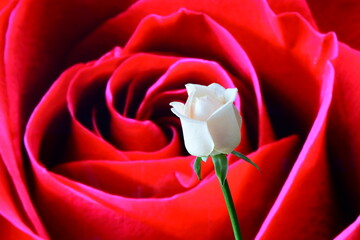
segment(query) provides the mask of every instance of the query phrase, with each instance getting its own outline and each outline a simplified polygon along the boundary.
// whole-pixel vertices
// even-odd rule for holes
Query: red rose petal
[[[112,48],[117,45],[124,46],[139,24],[146,16],[154,14],[161,16],[165,16],[176,12],[182,8],[201,13],[205,13],[236,36],[242,35],[242,38],[247,38],[254,39],[253,35],[262,38],[277,38],[274,30],[269,23],[269,18],[275,17],[271,10],[265,2],[260,0],[246,1],[236,1],[232,0],[226,1],[218,1],[207,4],[200,0],[189,1],[158,0],[140,1],[134,4],[128,10],[114,18],[109,20],[84,39],[75,49],[72,57],[85,56],[92,58],[97,57],[102,53]],[[98,54],[94,55],[86,49],[98,49]],[[104,43],[100,47],[98,42]],[[106,38],[106,42],[102,41]],[[170,38],[172,41],[174,38]]]
[[[128,43],[124,48],[124,52],[140,52],[144,51],[155,52],[164,52],[163,54],[167,54],[166,52],[175,52],[182,55],[201,57],[205,59],[216,60],[236,76],[243,81],[235,81],[235,86],[238,87],[240,95],[244,94],[252,97],[247,100],[247,104],[244,109],[244,115],[246,115],[245,111],[250,112],[249,116],[254,116],[255,119],[244,119],[248,124],[252,125],[252,129],[260,128],[260,145],[272,141],[274,137],[269,123],[266,111],[263,106],[260,90],[257,78],[253,68],[245,53],[231,35],[224,29],[212,20],[203,15],[185,10],[180,11],[167,17],[153,16],[144,19]],[[258,136],[257,130],[248,134],[251,136]],[[258,107],[259,115],[258,116],[253,114]],[[255,97],[252,90],[250,95],[249,90],[255,88]],[[155,30],[157,33],[156,37],[152,34]],[[186,28],[190,23],[193,28]],[[255,125],[259,118],[259,126]],[[251,102],[255,102],[258,104],[250,105]],[[207,39],[206,44],[202,39]],[[147,42],[142,40],[147,38]],[[167,39],[173,39],[171,42]]]
[[[307,1],[303,0],[284,0],[280,1],[276,0],[267,0],[268,3],[274,12],[277,14],[289,12],[296,12],[300,14],[311,24],[314,29],[317,29],[317,26],[307,3]]]
[[[185,84],[190,83],[195,83],[204,85],[208,85],[214,82],[216,82],[227,88],[234,88],[234,82],[239,81],[233,76],[228,76],[228,73],[218,64],[216,62],[198,59],[186,59],[184,58],[174,63],[155,84],[150,87],[147,92],[144,99],[138,109],[138,116],[141,117],[145,115],[149,115],[153,107],[157,109],[165,109],[162,111],[169,111],[168,103],[172,101],[180,101],[174,97],[177,95],[169,96],[169,90],[174,89],[183,89]],[[247,152],[250,150],[250,144],[247,137],[247,127],[245,122],[242,128],[243,135],[242,139],[241,150]],[[245,89],[239,94],[248,94],[244,96],[242,95],[236,99],[235,104],[237,107],[241,107],[240,98],[247,100],[247,105],[250,105],[251,97]],[[168,96],[168,100],[163,99],[162,96]],[[186,99],[181,102],[186,102]],[[244,109],[250,108],[248,106]],[[160,101],[161,98],[162,104]]]
[[[22,205],[22,200],[19,196],[16,191],[16,185],[11,181],[13,181],[10,175],[7,171],[2,158],[0,154],[0,156],[0,215],[0,237],[4,239],[6,236],[10,236],[18,234],[26,236],[30,239],[30,236],[36,238],[37,233],[33,230],[34,226]]]
[[[129,111],[131,101],[141,102],[141,99],[145,96],[147,89],[157,82],[157,80],[179,57],[161,56],[153,54],[138,53],[140,54],[135,54],[126,59],[113,74],[109,81],[106,91],[106,94],[108,106],[113,112],[117,112],[122,115],[127,116],[127,111]],[[135,91],[136,84],[133,82],[142,83],[138,87],[140,91]],[[131,85],[130,93],[128,91]],[[135,111],[132,108],[131,111]]]
[[[68,138],[68,141],[66,147],[66,155],[62,157],[64,161],[73,161],[87,159],[112,160],[128,160],[128,158],[114,146],[102,138],[98,136],[91,132],[82,125],[77,122],[72,122],[72,129],[71,134]]]
[[[267,214],[273,205],[289,173],[299,151],[299,138],[296,136],[291,136],[276,142],[266,145],[260,148],[248,156],[261,168],[262,174],[251,165],[241,160],[229,167],[229,182],[236,206],[240,223],[241,229],[245,239],[254,239]],[[234,191],[238,188],[238,193]]]
[[[118,66],[122,60],[121,58],[112,58],[114,59],[107,60],[100,62],[99,61],[95,64],[90,64],[82,69],[77,74],[72,80],[68,87],[66,94],[68,108],[73,118],[80,122],[90,130],[93,130],[93,126],[91,126],[91,118],[92,110],[102,99],[105,103],[105,93],[106,85],[113,72]]]
[[[179,128],[175,129],[174,124],[176,127],[176,124],[172,123],[172,124],[168,126],[164,124],[164,130],[170,129],[171,133],[171,140],[163,148],[156,151],[151,152],[137,151],[131,151],[123,152],[123,154],[132,160],[136,160],[157,159],[161,159],[176,156],[183,155],[185,151],[183,148],[182,136],[179,135],[178,130]],[[169,122],[171,121],[169,120],[165,120]],[[174,119],[175,117],[171,118]],[[178,121],[177,118],[176,121]]]
[[[45,223],[50,232],[50,236],[56,239],[74,239],[96,237],[103,239],[111,239],[115,236],[128,239],[147,238],[151,239],[168,238],[178,238],[217,239],[221,236],[230,238],[232,233],[228,215],[217,178],[213,175],[209,178],[205,179],[193,189],[169,198],[155,199],[132,199],[110,195],[46,171],[32,158],[32,163],[36,173],[36,201]],[[229,180],[240,218],[240,223],[247,223],[243,235],[254,235],[262,220],[271,205],[272,200],[269,200],[268,205],[258,204],[255,200],[263,202],[263,199],[275,199],[277,193],[281,187],[289,167],[281,168],[285,164],[292,165],[291,157],[296,151],[296,138],[289,138],[262,148],[250,157],[262,167],[266,176],[259,177],[259,172],[249,164],[240,161],[231,165],[229,171]],[[254,184],[253,192],[249,191],[248,184]],[[248,221],[248,216],[253,216],[254,220]],[[165,221],[163,220],[176,218],[176,221]],[[59,221],[49,221],[55,218]],[[243,206],[255,206],[249,208]]]
[[[312,66],[309,69],[314,69],[319,62],[313,59],[319,59],[322,64],[326,58],[331,58],[334,51],[333,36],[329,35],[324,39],[311,29],[309,25],[298,15],[294,14],[280,17],[279,19],[273,14],[268,6],[262,2],[252,1],[230,2],[223,2],[206,6],[200,4],[196,4],[196,1],[188,2],[172,2],[162,1],[160,5],[157,1],[149,1],[147,2],[139,2],[127,11],[107,23],[96,32],[93,33],[94,38],[98,39],[97,35],[104,34],[115,41],[111,44],[115,44],[118,41],[124,43],[136,27],[138,22],[143,19],[149,14],[167,15],[177,10],[182,7],[196,11],[207,13],[210,17],[225,27],[237,40],[249,55],[257,71],[262,78],[268,78],[270,82],[277,81],[273,78],[281,78],[279,84],[275,84],[271,83],[271,86],[281,87],[285,83],[289,83],[289,77],[294,78],[299,82],[309,79],[316,84],[313,80],[314,74],[313,70],[310,72],[302,65],[303,60]],[[287,122],[293,121],[297,125],[296,121],[302,121],[306,119],[310,119],[304,132],[310,128],[317,110],[312,110],[313,116],[308,118],[303,117],[308,111],[292,120],[288,119]],[[271,136],[269,129],[265,121],[259,127],[266,126],[259,132]],[[290,108],[285,111],[291,111],[291,109],[304,108],[305,104]],[[281,70],[278,66],[283,66],[285,67],[294,66],[294,68]],[[307,90],[317,89],[308,84],[304,84],[303,87],[308,85]],[[91,36],[86,44],[91,48]],[[313,101],[309,98],[297,102],[305,101],[313,103]],[[123,28],[125,22],[129,24],[126,31]],[[176,38],[172,36],[165,38],[170,40],[183,38]],[[302,44],[310,47],[307,49],[301,48]],[[280,48],[284,43],[288,45],[283,49]],[[299,88],[294,90],[298,92],[305,89]],[[252,136],[257,136],[257,132],[249,134]],[[269,92],[274,92],[276,89],[268,89]],[[167,47],[172,43],[165,43],[164,46]],[[192,48],[187,47],[182,53],[187,50]],[[270,59],[264,58],[264,56],[272,57]],[[253,26],[257,26],[255,33]],[[318,49],[312,47],[323,46]],[[210,49],[220,49],[222,48],[216,47]],[[269,88],[265,82],[265,89]],[[162,50],[160,46],[156,51]],[[281,124],[286,126],[286,123],[281,122]],[[293,96],[299,97],[299,93]],[[206,57],[201,55],[197,54],[197,56]],[[238,18],[239,14],[243,17]],[[313,104],[308,105],[312,108]],[[266,114],[259,113],[261,116]],[[289,93],[293,91],[286,91]],[[113,30],[121,29],[117,31]]]
[[[36,158],[49,158],[40,160],[45,161],[49,160],[52,162],[46,162],[50,167],[58,163],[54,160],[60,157],[59,161],[68,161],[91,158],[108,159],[127,159],[124,155],[100,137],[91,132],[83,126],[77,121],[71,119],[71,115],[67,109],[66,95],[69,89],[69,84],[77,78],[90,73],[95,70],[93,64],[88,64],[88,66],[78,65],[70,69],[64,73],[49,91],[37,108],[34,112],[28,125],[25,138],[25,142],[28,153]],[[104,64],[115,64],[120,60],[114,59]],[[73,109],[73,104],[71,101],[70,108]]]
[[[9,107],[11,103],[8,98],[8,92],[9,84],[5,82],[5,65],[3,56],[6,42],[6,33],[9,22],[9,17],[12,11],[16,6],[16,2],[14,1],[1,8],[0,17],[0,91],[0,179],[0,194],[1,198],[0,209],[1,226],[0,232],[5,234],[0,237],[5,238],[7,233],[14,232],[14,236],[18,232],[22,231],[35,238],[38,233],[45,237],[46,235],[42,225],[31,201],[25,183],[24,173],[22,168],[21,155],[14,150],[19,146],[19,141],[20,137],[15,134],[19,131],[9,131],[14,122],[9,113]]]
[[[186,100],[188,96],[186,90],[186,89],[169,90],[165,90],[165,88],[163,92],[160,92],[155,95],[152,94],[150,90],[157,85],[157,84],[151,87],[150,87],[144,99],[138,109],[137,112],[136,118],[141,119],[157,118],[155,117],[164,113],[163,112],[167,113],[169,109],[169,103],[175,100],[178,101],[182,102],[186,102]],[[161,110],[162,110],[162,112],[156,111],[156,109]]]
[[[323,67],[326,61],[335,57],[336,57],[337,53],[336,39],[335,35],[331,33],[324,35],[317,32],[302,18],[297,15],[288,13],[289,14],[282,14],[277,17],[278,22],[281,24],[282,36],[283,44],[287,50],[291,50],[293,57],[298,59],[301,63],[309,67],[310,71]]]
[[[360,19],[358,12],[360,11],[360,5],[358,0],[349,0],[345,1],[341,0],[332,0],[324,2],[323,1],[303,0],[284,0],[280,1],[274,0],[267,0],[273,10],[277,13],[296,12],[300,14],[316,29],[323,33],[332,31],[336,32],[337,36],[339,40],[358,50],[360,49],[360,43],[359,39],[360,33],[357,29]]]
[[[0,4],[0,11],[2,11],[5,7],[9,7],[8,6],[11,1],[12,0],[3,0]]]
[[[131,45],[142,44],[154,44],[155,48],[146,49],[137,47],[135,51],[143,51],[147,50],[156,51],[162,51],[166,50],[172,53],[198,57],[215,60],[222,63],[226,67],[233,67],[238,74],[242,76],[243,80],[252,79],[253,83],[246,84],[246,87],[239,86],[241,83],[235,83],[241,92],[247,89],[255,88],[256,98],[259,106],[249,107],[248,112],[253,112],[253,109],[259,108],[260,122],[260,145],[270,142],[274,139],[270,125],[267,119],[267,114],[262,103],[259,85],[258,85],[255,72],[244,52],[241,48],[237,47],[238,43],[230,38],[232,38],[221,26],[217,25],[208,18],[200,14],[190,13],[190,11],[183,10],[183,11],[167,19],[152,15],[147,20],[148,26],[144,27],[145,21],[141,23],[143,32],[137,37],[132,37],[131,42],[139,42],[137,43],[127,43],[128,51]],[[104,36],[112,41],[103,45],[104,48],[110,48],[116,45],[123,45],[130,36],[139,22],[149,14],[153,14],[166,15],[172,13],[182,7],[209,14],[213,19],[217,20],[227,28],[235,36],[244,42],[247,38],[258,50],[260,45],[253,42],[254,37],[269,38],[277,38],[272,31],[273,27],[269,25],[266,17],[273,17],[266,12],[271,10],[262,4],[264,2],[251,1],[241,2],[218,2],[215,4],[207,5],[197,4],[196,1],[186,2],[163,1],[159,2],[155,1],[142,1],[135,5],[126,12],[102,26],[85,40],[74,53],[74,56],[92,46],[93,43],[101,41]],[[157,36],[155,39],[153,32],[148,27],[157,24]],[[257,26],[256,33],[250,31],[249,26]],[[258,127],[255,121],[251,121],[247,124],[253,124],[255,129]],[[192,28],[188,28],[186,20],[190,21]],[[257,132],[251,132],[250,136],[258,136]],[[164,29],[164,27],[169,27],[172,23],[173,27],[169,29]],[[159,37],[160,32],[165,38]],[[238,16],[242,15],[241,22]],[[149,34],[141,36],[144,32]],[[219,41],[220,34],[222,40],[223,41]],[[206,43],[202,39],[207,39]],[[160,42],[166,39],[166,42]],[[258,141],[255,138],[253,142]]]
[[[82,65],[76,65],[61,75],[59,79],[60,79],[44,97],[39,105],[38,105],[29,121],[26,132],[25,137],[25,144],[28,154],[34,156],[39,157],[42,142],[47,129],[53,120],[54,116],[64,112],[66,108],[66,94],[67,88],[74,75],[81,69]],[[59,137],[55,133],[54,136]],[[46,101],[49,99],[51,101]]]
[[[121,196],[136,198],[155,198],[168,197],[182,192],[198,183],[198,181],[192,168],[194,157],[192,156],[167,159],[167,156],[174,154],[175,150],[170,151],[165,148],[159,153],[153,152],[149,154],[139,152],[137,155],[136,152],[125,153],[131,159],[137,159],[138,161],[131,161],[121,162],[109,161],[87,160],[67,163],[59,165],[53,169],[57,173],[67,177],[73,180],[93,187],[109,193]],[[204,163],[202,169],[202,174],[203,178],[207,176],[214,169],[210,160],[206,164]],[[157,160],[148,160],[145,158],[153,158]],[[165,154],[163,153],[168,151],[172,154]],[[177,136],[172,139],[179,139]],[[145,157],[143,161],[141,156]]]
[[[181,173],[192,178],[192,182],[195,184],[196,177],[192,170],[191,163],[194,157],[179,157],[171,159],[164,159],[153,161],[133,161],[123,162],[87,160],[69,163],[57,166],[54,171],[73,180],[115,195],[134,198],[157,198],[170,197],[176,194],[183,192],[187,189],[179,181],[177,175]]]
[[[105,89],[108,79],[122,60],[115,58],[100,62],[83,69],[75,76],[70,85],[67,94],[67,103],[72,117],[71,126],[72,128],[71,133],[68,137],[67,154],[68,161],[72,160],[87,159],[126,159],[125,155],[121,154],[117,149],[95,132],[92,132],[96,126],[90,126],[93,122],[92,109],[97,104],[103,100],[104,104],[102,107],[106,108],[105,101]],[[99,84],[103,87],[99,89]]]
[[[205,7],[201,5],[195,6],[189,3],[181,3],[169,5],[165,1],[158,5],[147,5],[143,2],[136,4],[128,11],[110,22],[106,32],[109,33],[111,28],[120,27],[120,23],[130,18],[136,22],[138,18],[143,19],[147,14],[156,13],[163,15],[176,11],[179,7],[184,7],[206,13],[225,27],[234,36],[249,55],[256,68],[258,73],[260,73],[262,78],[269,78],[269,81],[274,82],[274,78],[281,78],[281,82],[278,84],[271,83],[271,86],[281,87],[283,83],[289,82],[289,76],[299,82],[305,79],[311,79],[315,85],[317,81],[313,81],[315,70],[329,58],[333,57],[335,52],[333,35],[330,35],[324,38],[313,31],[299,15],[291,15],[283,16],[278,19],[276,17],[267,6],[254,1],[241,2],[242,6],[238,7],[237,3],[232,3],[233,9],[226,9],[227,16],[221,16],[221,11],[217,14],[213,12],[213,8],[221,9],[225,7],[228,2],[209,7]],[[297,125],[296,121],[302,121],[307,118],[311,120],[305,124],[307,126],[305,132],[310,128],[316,113],[316,107],[311,111],[314,117],[304,118],[308,111],[292,120]],[[237,17],[232,18],[230,22],[227,21],[236,8],[238,17],[241,12],[241,22],[236,21]],[[285,69],[280,73],[278,66],[295,66],[291,69]],[[306,71],[302,63],[310,64],[311,72]],[[255,33],[248,26],[258,26]],[[285,111],[305,106],[306,105],[291,107]],[[308,49],[300,48],[303,44],[310,46]],[[261,133],[270,132],[267,126]],[[263,56],[268,56],[272,58],[270,62]],[[310,98],[309,98],[303,101],[314,103]],[[323,46],[316,50],[311,46]],[[310,86],[306,88],[314,92],[312,89],[317,89]],[[282,52],[281,46],[285,43],[286,45]],[[272,92],[276,91],[274,88],[267,91]],[[261,14],[261,17],[256,18],[256,14]],[[169,37],[165,39],[182,39]],[[261,126],[266,126],[266,120]],[[301,88],[294,90],[300,92]],[[300,96],[297,93],[293,96]],[[254,12],[249,10],[254,8]],[[117,37],[113,37],[115,42]],[[297,39],[302,39],[299,41],[294,41]],[[168,42],[163,46],[168,46]],[[313,59],[318,59],[315,63]],[[249,135],[259,135],[253,133]],[[311,103],[310,107],[315,106]],[[153,4],[157,1],[151,1]],[[265,84],[265,90],[268,84]],[[129,25],[133,26],[133,22]],[[218,47],[214,49],[222,49]]]
[[[360,238],[360,216],[358,216],[356,220],[336,237],[334,240],[355,240]]]
[[[10,222],[2,216],[0,214],[0,237],[1,239],[12,240],[20,240],[18,239],[25,240],[37,240],[44,239],[39,237],[33,233],[30,233],[28,229],[24,228],[26,229],[20,227],[20,229],[15,226],[17,225],[12,222]]]
[[[325,140],[326,119],[331,101],[332,97],[331,93],[333,89],[334,73],[332,66],[329,63],[326,68],[327,72],[323,79],[323,84],[320,107],[318,114],[301,152],[287,180],[284,185],[282,190],[257,235],[256,239],[272,239],[276,238],[295,239],[307,239],[311,238],[320,239],[331,239],[339,230],[339,218],[342,211],[337,207],[337,203],[333,196],[333,187],[329,170],[325,149]]]
[[[273,122],[278,122],[274,115],[286,116],[293,115],[295,123],[292,130],[302,134],[301,139],[311,130],[304,146],[303,150],[276,203],[269,215],[259,235],[270,238],[276,235],[296,237],[307,237],[299,227],[319,221],[321,222],[309,230],[312,238],[316,236],[327,238],[335,236],[350,220],[345,218],[353,217],[357,212],[360,193],[357,187],[360,183],[358,179],[359,165],[357,160],[358,152],[357,147],[360,142],[356,129],[358,116],[356,110],[358,106],[358,57],[356,53],[352,53],[349,49],[340,51],[340,57],[334,62],[337,73],[334,92],[326,85],[330,82],[325,80],[327,61],[336,55],[336,41],[332,34],[324,36],[314,33],[302,18],[292,14],[286,14],[277,18],[263,1],[219,1],[218,3],[202,5],[202,1],[140,1],[113,21],[120,19],[123,27],[115,24],[108,28],[100,28],[106,32],[104,43],[100,34],[94,43],[101,46],[92,45],[87,56],[81,56],[81,51],[75,52],[75,58],[79,59],[94,56],[104,48],[118,44],[124,46],[140,20],[149,13],[156,13],[160,15],[167,15],[175,11],[182,6],[208,13],[210,17],[226,28],[238,40],[249,55],[261,80],[262,88]],[[210,237],[219,238],[218,233],[228,237],[232,236],[229,222],[223,221],[228,218],[224,207],[220,205],[221,195],[209,200],[192,193],[200,191],[205,185],[209,186],[208,192],[217,194],[214,189],[217,182],[215,177],[196,186],[193,190],[184,192],[171,198],[166,198],[162,201],[150,199],[137,201],[133,199],[120,199],[92,188],[51,173],[47,172],[38,161],[41,154],[33,154],[46,146],[46,138],[39,136],[48,131],[49,121],[59,116],[54,114],[51,119],[49,114],[55,112],[53,108],[61,108],[48,103],[40,112],[47,118],[41,122],[41,116],[34,117],[38,123],[30,123],[27,148],[31,156],[31,160],[36,172],[36,179],[34,199],[50,231],[53,238],[68,238],[67,234],[74,238],[86,238],[95,237],[113,239],[113,234],[118,233],[120,237],[129,238],[163,238],[183,237],[190,238],[192,233],[200,237]],[[40,62],[32,64],[26,63],[18,68],[15,61],[11,62],[12,75],[18,69],[22,78],[18,81],[7,82],[6,88],[1,88],[6,85],[1,81],[0,96],[3,109],[10,109],[10,114],[0,113],[0,125],[4,124],[5,133],[1,137],[1,153],[5,164],[4,167],[14,180],[14,184],[28,215],[34,220],[36,228],[41,230],[41,225],[37,219],[36,214],[31,207],[29,198],[23,183],[22,173],[16,164],[21,162],[21,156],[14,157],[14,149],[20,149],[21,130],[17,126],[26,122],[26,114],[32,109],[27,107],[32,105],[42,93],[37,91],[33,96],[20,96],[25,92],[17,91],[22,89],[27,75],[33,76],[31,67],[35,65],[34,78],[30,81],[36,88],[35,79],[47,79],[47,85],[53,78],[49,74],[56,73],[52,68],[46,69],[47,73],[40,73],[41,63],[50,59],[48,66],[54,66],[52,62],[61,62],[62,57],[57,60],[51,60],[57,48],[47,56],[47,53],[39,54]],[[260,199],[256,199],[260,193],[247,195],[250,183],[243,187],[244,191],[235,190],[236,196],[244,197],[250,205],[254,203],[252,211],[248,210],[240,214],[241,225],[244,221],[245,230],[244,235],[252,238],[256,233],[259,226],[283,183],[283,178],[287,175],[287,171],[278,173],[280,165],[275,165],[272,161],[268,161],[268,165],[273,164],[274,169],[269,178],[273,180],[263,184],[264,189],[269,191]],[[255,90],[255,94],[241,94],[241,96],[250,96],[251,100],[245,102],[258,103],[250,108],[259,110],[259,119],[260,147],[269,142],[274,141],[272,130],[268,121],[265,107],[262,103],[260,89],[254,69],[245,55],[243,68],[240,73],[235,71],[240,65],[234,67],[226,61],[219,61],[227,70],[237,77],[246,76],[244,82],[248,81],[251,91]],[[91,118],[95,133],[91,132],[76,121],[72,122],[73,129],[71,139],[79,145],[73,145],[74,155],[78,154],[77,160],[95,156],[100,159],[103,154],[95,155],[100,150],[107,152],[116,153],[115,149],[101,144],[101,129],[96,130],[99,124],[95,116],[102,113],[91,111]],[[187,212],[194,214],[194,209],[190,202],[198,206],[208,207],[202,209],[204,214],[210,217],[213,213],[212,209],[221,211],[209,222],[205,223],[196,216],[184,220],[184,225],[168,222],[164,224],[164,220],[172,217],[185,216]],[[267,148],[269,155],[260,157],[262,161],[279,157],[284,163],[292,165],[292,161],[284,160],[293,150],[295,140],[286,139],[281,146],[283,156],[274,156],[273,151],[279,150],[273,144],[261,148],[257,154]],[[338,190],[346,185],[346,190],[340,190],[348,195],[344,196],[351,209],[351,216],[344,213],[339,214],[341,207],[337,205],[339,199],[335,195]],[[178,173],[175,177],[184,188],[193,186],[193,175]],[[333,92],[334,98],[329,114],[327,127],[325,116],[327,111],[324,106],[330,101]],[[115,31],[111,27],[120,28],[117,32],[121,37],[112,39],[107,31]],[[7,217],[14,221],[17,227],[25,224],[15,218]],[[128,152],[127,157],[134,153],[140,160],[142,152]],[[328,13],[341,10],[333,8],[334,4],[330,4]],[[126,156],[115,154],[118,160],[127,160]],[[59,43],[68,35],[60,32]],[[166,156],[160,149],[153,156]],[[270,205],[263,206],[263,199],[270,199]],[[0,217],[0,225],[5,226],[9,223]],[[285,112],[270,112],[274,106]],[[254,177],[247,176],[245,180],[253,184]],[[208,233],[200,232],[198,226],[204,226]],[[6,98],[9,92],[12,101],[9,106]],[[21,54],[16,54],[17,61],[21,66]],[[334,187],[333,181],[340,180],[339,187]],[[189,203],[181,198],[189,194]],[[238,211],[245,205],[242,201],[237,207]],[[173,134],[172,140],[178,142],[178,137]],[[12,45],[19,48],[19,53],[24,49],[19,45]],[[18,40],[27,42],[27,38],[16,38]],[[238,86],[240,91],[245,91],[246,87]],[[334,170],[334,166],[340,166],[341,171]],[[234,167],[237,178],[240,170]],[[35,44],[29,48],[43,48]],[[166,122],[172,123],[173,118],[167,118]],[[55,218],[60,221],[56,223],[49,220]],[[258,136],[257,132],[251,132],[251,136]],[[345,23],[354,14],[349,14],[349,18],[344,19]],[[283,127],[280,121],[280,127],[275,127],[276,131]],[[7,116],[14,116],[12,123]],[[28,93],[33,94],[32,89],[27,88]],[[261,160],[254,155],[256,163]],[[235,162],[231,167],[241,165]],[[177,183],[174,177],[170,183]],[[290,65],[295,67],[292,69],[286,69]],[[94,151],[88,155],[85,154],[91,151],[87,147]],[[30,50],[25,54],[37,52]],[[33,25],[33,29],[37,30],[37,25]],[[36,54],[29,54],[32,59]],[[299,114],[293,109],[300,109]],[[252,215],[254,211],[262,212]],[[285,134],[292,134],[294,131],[290,131]],[[319,197],[318,192],[325,194]],[[51,98],[56,101],[55,94]],[[314,205],[319,212],[313,210]],[[90,139],[88,144],[84,139]],[[80,36],[87,34],[83,31]],[[328,138],[324,141],[325,133]],[[314,8],[314,12],[321,13]],[[349,33],[356,34],[356,30]],[[287,117],[284,122],[290,121]],[[60,208],[53,209],[54,205]],[[259,121],[254,121],[256,126]],[[211,218],[207,217],[206,222]],[[305,12],[305,7],[301,6]],[[45,41],[50,40],[45,37]],[[285,233],[280,232],[285,229]]]
[[[341,41],[356,49],[360,50],[360,33],[359,29],[360,17],[360,6],[359,1],[355,0],[345,0],[347,1],[339,0],[319,1],[307,0],[308,5],[311,11],[312,15],[315,20],[317,25],[321,32],[335,31],[340,41]]]
[[[41,0],[37,1],[19,1],[11,16],[11,21],[7,31],[7,38],[4,55],[6,63],[6,80],[11,87],[7,88],[12,101],[12,110],[17,118],[15,122],[23,129],[30,114],[35,105],[59,73],[64,67],[63,62],[69,50],[88,32],[99,24],[130,6],[134,1],[130,0],[126,1],[115,1],[105,2],[99,5],[97,1],[90,1],[66,0],[56,3],[46,0]]]
[[[55,78],[51,78],[57,70],[54,70],[61,60],[57,53],[65,53],[64,48],[60,47],[63,42],[61,37],[69,37],[69,35],[61,33],[52,23],[50,16],[67,29],[70,25],[64,24],[63,19],[57,17],[63,14],[50,14],[47,8],[48,4],[43,4],[39,2],[28,4],[30,1],[13,1],[1,11],[1,38],[0,45],[1,61],[0,65],[1,93],[1,104],[7,104],[3,108],[2,106],[0,115],[1,121],[0,125],[5,128],[3,132],[1,129],[2,136],[1,141],[10,138],[7,144],[0,144],[3,156],[6,161],[15,184],[18,193],[25,210],[29,215],[38,231],[40,235],[46,238],[45,232],[33,208],[24,183],[24,175],[22,166],[20,142],[22,138],[22,134],[28,117],[33,107],[49,84]],[[50,10],[55,12],[59,9],[53,4]],[[56,44],[48,38],[58,39],[60,44]],[[3,118],[3,113],[11,117],[11,120]],[[79,15],[75,10],[72,15],[78,19]],[[60,8],[70,5],[56,5]],[[79,35],[80,31],[75,30],[74,33]],[[85,23],[89,26],[89,22],[85,19]],[[45,16],[39,22],[33,23]],[[48,36],[48,29],[52,32]],[[11,12],[11,21],[8,20]],[[51,53],[53,58],[49,61]],[[5,58],[6,65],[2,62]],[[99,7],[95,8],[98,13]],[[6,66],[6,77],[4,69]],[[83,16],[91,16],[86,14]],[[42,41],[44,43],[37,44]]]
[[[190,83],[195,83],[205,85],[209,85],[212,83],[216,82],[226,88],[235,88],[233,81],[237,79],[231,79],[227,72],[218,64],[216,62],[208,61],[200,59],[181,59],[172,64],[168,70],[160,77],[158,81],[147,90],[145,97],[138,109],[138,114],[141,115],[142,111],[146,111],[147,107],[151,107],[151,104],[146,103],[166,91],[177,89],[184,89],[185,84]],[[235,102],[236,107],[240,107],[240,102],[238,97]]]
[[[109,87],[107,90],[108,98],[111,107],[115,106],[116,110],[125,117],[132,118],[136,118],[136,112],[147,92],[150,87],[157,82],[158,78],[179,58],[174,57],[154,55],[150,54],[135,54],[127,59],[117,70],[109,81]]]
[[[111,139],[116,145],[120,149],[124,151],[145,151],[147,152],[156,151],[162,148],[167,144],[168,140],[160,126],[155,123],[156,119],[134,119],[136,116],[136,110],[141,102],[146,92],[148,87],[155,83],[157,79],[170,65],[176,58],[159,57],[152,55],[144,55],[140,54],[127,59],[114,73],[108,83],[106,93],[107,103],[110,113],[110,133]]]
[[[272,118],[272,123],[279,137],[286,136],[295,132],[305,136],[308,133],[318,112],[318,108],[321,103],[322,92],[321,92],[324,70],[327,62],[335,57],[337,53],[337,43],[334,34],[322,35],[316,32],[301,18],[297,15],[293,14],[283,14],[277,18],[281,31],[281,47],[273,48],[268,48],[261,52],[251,46],[248,50],[260,76],[260,80],[265,101],[269,114]],[[263,56],[271,56],[268,61],[264,61]]]
[[[328,149],[329,157],[333,166],[333,171],[339,184],[339,193],[344,201],[343,203],[346,207],[354,219],[356,213],[360,212],[360,147],[360,130],[359,126],[360,112],[360,87],[359,83],[360,75],[360,53],[341,43],[339,50],[339,56],[333,62],[335,69],[335,83],[333,95],[333,101],[330,109],[329,124],[327,131],[328,136],[327,140],[329,145]]]

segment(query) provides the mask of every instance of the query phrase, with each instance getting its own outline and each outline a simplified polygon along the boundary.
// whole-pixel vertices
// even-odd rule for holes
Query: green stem
[[[224,184],[222,184],[220,183],[222,190],[226,203],[229,214],[231,221],[232,226],[234,234],[236,240],[242,240],[242,238],[241,234],[238,220],[235,208],[230,190],[227,179],[226,178]]]

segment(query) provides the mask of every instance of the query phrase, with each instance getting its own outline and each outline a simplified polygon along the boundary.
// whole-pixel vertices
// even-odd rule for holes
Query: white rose
[[[208,86],[193,84],[186,84],[186,88],[188,93],[188,98],[185,104],[178,102],[170,102],[172,112],[180,118],[184,136],[185,146],[188,152],[192,155],[199,157],[203,157],[211,155],[215,155],[221,153],[226,154],[230,153],[239,145],[241,137],[240,130],[242,121],[238,111],[233,104],[237,95],[237,88],[224,89],[220,84],[213,83]]]

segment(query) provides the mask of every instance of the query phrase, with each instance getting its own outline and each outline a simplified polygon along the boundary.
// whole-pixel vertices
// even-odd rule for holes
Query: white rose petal
[[[207,86],[192,84],[186,84],[186,88],[189,96],[185,104],[177,102],[170,103],[173,113],[180,118],[183,131],[185,146],[188,152],[192,155],[202,157],[220,153],[229,154],[240,142],[241,134],[240,136],[241,119],[240,114],[233,104],[237,95],[237,88],[227,89],[218,84],[214,83]]]
[[[196,98],[195,98],[191,108],[190,115],[191,118],[203,121],[205,121],[218,109],[223,105],[223,103],[217,99],[209,96],[204,96]]]
[[[208,156],[213,151],[214,147],[214,143],[211,136],[207,126],[207,122],[191,119],[186,116],[180,113],[184,111],[184,105],[184,104],[177,102],[173,102],[169,104],[173,107],[172,112],[180,118],[184,136],[185,147],[190,154],[196,156]],[[181,106],[183,109],[180,109]]]
[[[215,147],[214,151],[218,153],[229,153],[233,151],[240,143],[241,134],[240,136],[241,119],[239,114],[237,110],[231,103],[225,105],[217,111],[209,118],[207,122],[209,131],[211,135],[214,142]],[[236,118],[238,114],[239,118]]]

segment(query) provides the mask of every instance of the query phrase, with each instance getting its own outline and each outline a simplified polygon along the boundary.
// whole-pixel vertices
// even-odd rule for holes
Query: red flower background
[[[238,87],[239,97],[236,103],[243,117],[242,142],[236,150],[245,153],[262,168],[262,174],[248,164],[230,156],[229,178],[244,239],[358,239],[360,234],[359,224],[360,200],[360,67],[360,3],[356,1],[312,1],[298,0],[276,1],[208,1],[154,0],[142,1],[21,0],[0,2],[0,179],[0,239],[232,239],[232,231],[225,204],[210,160],[203,167],[203,179],[200,183],[191,169],[194,157],[188,156],[184,148],[179,120],[170,112],[169,102],[186,100],[185,83],[209,84],[216,81],[225,87]]]

